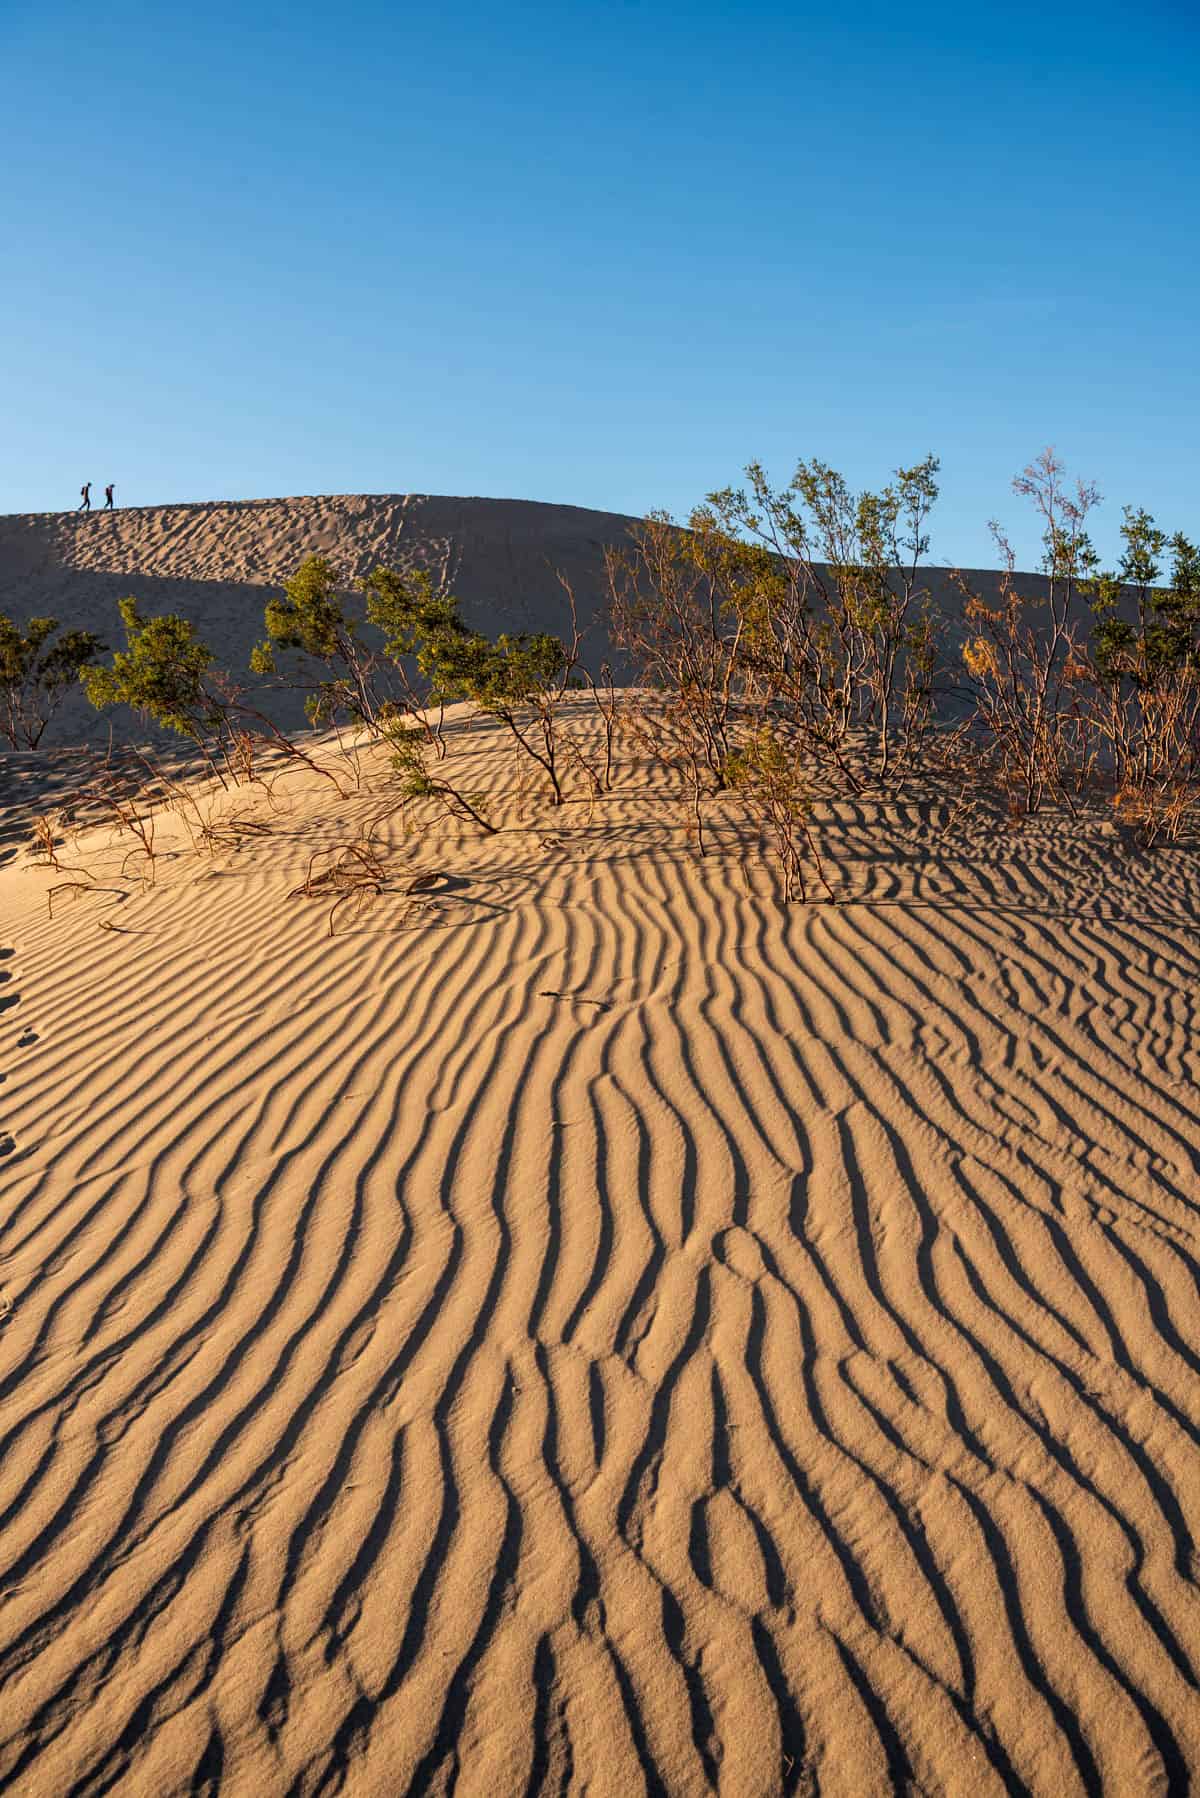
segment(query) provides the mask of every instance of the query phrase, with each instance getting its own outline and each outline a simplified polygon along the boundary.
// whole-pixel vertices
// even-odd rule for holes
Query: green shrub
[[[284,595],[267,603],[264,616],[267,638],[251,653],[250,670],[258,675],[278,674],[277,651],[297,652],[304,660],[287,671],[289,684],[309,689],[306,709],[313,724],[329,722],[341,713],[372,729],[377,726],[380,703],[374,680],[379,658],[360,637],[358,624],[347,612],[338,591],[335,575],[326,558],[311,556],[284,585]],[[321,663],[329,674],[317,676],[308,665]]]
[[[67,693],[77,682],[81,672],[106,649],[96,635],[79,629],[60,632],[58,621],[51,617],[30,618],[23,631],[8,617],[0,614],[0,732],[15,747],[36,748]]]
[[[123,703],[159,725],[191,738],[201,745],[226,722],[226,706],[205,679],[214,659],[211,651],[198,637],[190,622],[173,613],[144,620],[133,597],[117,602],[127,639],[127,649],[115,652],[111,664],[85,668],[81,674],[88,699],[98,710]]]

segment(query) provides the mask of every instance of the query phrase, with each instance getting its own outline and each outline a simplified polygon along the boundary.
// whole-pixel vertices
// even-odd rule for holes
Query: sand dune
[[[569,609],[556,573],[561,570],[574,584],[590,662],[597,667],[609,652],[602,619],[605,544],[626,543],[631,520],[616,514],[532,502],[411,495],[345,495],[141,508],[104,513],[18,515],[0,519],[0,610],[20,619],[49,612],[65,623],[93,630],[114,646],[121,642],[116,601],[131,592],[149,613],[174,611],[192,620],[222,666],[245,679],[250,650],[263,636],[263,605],[309,554],[326,555],[350,585],[377,566],[423,565],[451,580],[472,623],[489,630],[569,632]],[[99,719],[79,694],[67,704],[45,742],[101,742],[112,726],[118,738],[155,734],[118,712]],[[286,729],[304,726],[303,696],[277,693],[267,699],[266,709]]]
[[[1059,824],[944,848],[936,807],[823,806],[818,823],[843,903],[786,909],[736,807],[714,812],[714,854],[699,860],[666,777],[645,768],[596,807],[506,803],[499,837],[385,822],[387,889],[328,937],[326,903],[290,897],[316,848],[347,842],[387,801],[371,784],[344,804],[307,775],[252,803],[269,832],[236,853],[162,855],[152,889],[101,839],[71,850],[107,890],[45,902],[59,875],[14,861],[0,874],[2,1199],[0,1207],[0,1786],[17,1793],[806,1793],[1184,1793],[1200,1765],[1196,1536],[1200,1528],[1200,1105],[1200,861],[1176,850],[1139,865]],[[508,782],[497,738],[460,732],[454,757],[481,788]]]
[[[414,495],[343,495],[168,506],[83,515],[71,513],[0,516],[0,611],[20,620],[49,613],[68,625],[94,630],[111,648],[123,642],[116,602],[131,593],[148,613],[176,612],[191,620],[214,652],[217,665],[255,686],[247,671],[251,648],[263,637],[263,605],[309,554],[325,554],[350,585],[378,566],[424,565],[450,580],[472,624],[487,630],[570,632],[570,611],[557,575],[564,574],[574,589],[586,663],[596,672],[605,660],[629,674],[608,636],[604,551],[607,546],[627,547],[633,518],[581,508],[522,501]],[[120,710],[99,715],[79,692],[71,696],[44,740],[47,746],[152,738],[161,733]],[[286,730],[305,726],[302,694],[261,691],[262,708]],[[924,576],[940,610],[954,618],[960,599],[945,569],[929,568]],[[996,573],[970,571],[978,590],[996,592]],[[1027,575],[1028,590],[1038,592],[1045,583]]]

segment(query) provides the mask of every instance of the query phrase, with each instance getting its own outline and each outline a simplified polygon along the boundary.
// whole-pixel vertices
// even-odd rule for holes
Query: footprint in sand
[[[37,1033],[32,1030],[26,1030],[18,1040],[17,1045],[20,1049],[32,1046],[40,1040]]]
[[[8,1156],[14,1152],[17,1145],[11,1134],[6,1131],[0,1131],[0,1157]]]
[[[0,1012],[10,1009],[19,1002],[19,994],[0,996]],[[6,985],[12,981],[13,975],[12,970],[0,969],[0,986]],[[0,947],[0,961],[7,961],[13,956],[14,950],[10,947]]]

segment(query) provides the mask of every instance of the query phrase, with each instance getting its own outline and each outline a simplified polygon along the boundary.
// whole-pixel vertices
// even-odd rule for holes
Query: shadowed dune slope
[[[1061,825],[944,851],[935,807],[821,806],[816,823],[844,903],[783,909],[737,808],[714,809],[710,857],[689,851],[685,807],[651,769],[592,808],[501,805],[494,839],[383,823],[385,890],[327,930],[327,903],[290,898],[315,848],[345,843],[385,802],[370,786],[341,806],[311,776],[280,786],[251,846],[210,859],[163,854],[152,889],[100,841],[74,845],[98,889],[45,910],[54,875],[16,862],[0,872],[0,1148],[0,1783],[7,1792],[611,1794],[1184,1794],[1200,1767],[1200,1346],[1200,866],[1183,851],[1128,865]],[[507,783],[496,736],[456,734],[452,765],[480,789]]]
[[[21,621],[49,613],[67,625],[92,629],[112,647],[122,644],[116,601],[131,593],[148,613],[177,612],[193,622],[221,666],[246,682],[250,648],[263,637],[263,605],[309,554],[325,554],[350,584],[377,566],[426,566],[450,579],[471,623],[490,632],[547,630],[569,636],[570,616],[558,573],[573,585],[587,664],[596,672],[607,657],[626,675],[608,640],[604,549],[628,546],[632,517],[579,508],[526,501],[410,495],[350,495],[193,504],[80,515],[74,513],[0,516],[0,610]],[[79,694],[72,694],[44,740],[45,745],[106,741],[110,728],[118,739],[154,737],[154,729],[118,709],[100,718]],[[305,725],[302,695],[270,692],[261,703],[278,724],[291,730]],[[928,569],[926,579],[938,607],[956,616],[960,599],[945,570]],[[971,578],[983,592],[995,592],[997,575],[972,571]],[[1044,585],[1038,577],[1025,577],[1034,593]]]
[[[251,647],[263,637],[263,605],[308,555],[324,554],[349,585],[378,566],[426,566],[450,578],[471,622],[488,630],[569,632],[569,609],[556,573],[560,569],[575,586],[581,625],[588,626],[589,659],[597,667],[607,652],[603,622],[605,545],[626,543],[631,519],[588,509],[522,501],[409,495],[291,497],[120,510],[110,514],[43,514],[0,518],[0,610],[21,619],[44,612],[95,631],[114,645],[121,641],[115,602],[131,592],[149,613],[175,611],[192,620],[222,666],[245,678]],[[79,741],[108,733],[82,698],[72,699],[46,742]],[[302,698],[276,694],[267,705],[277,722],[291,729],[304,724]],[[113,714],[117,735],[146,735],[145,727]]]

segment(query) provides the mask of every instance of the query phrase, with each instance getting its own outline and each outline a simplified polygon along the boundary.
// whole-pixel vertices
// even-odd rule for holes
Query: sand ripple
[[[1185,1793],[1200,1761],[1200,1345],[1199,884],[1183,854],[1119,875],[1070,843],[946,858],[881,852],[873,822],[847,809],[823,826],[851,903],[780,912],[725,852],[698,863],[674,825],[617,797],[608,814],[542,848],[535,833],[394,850],[454,870],[455,883],[419,913],[391,892],[331,943],[319,909],[285,901],[312,839],[172,875],[105,914],[120,928],[102,933],[84,901],[49,922],[21,886],[5,914],[0,1158],[0,1785],[20,1793],[414,1792]]]

